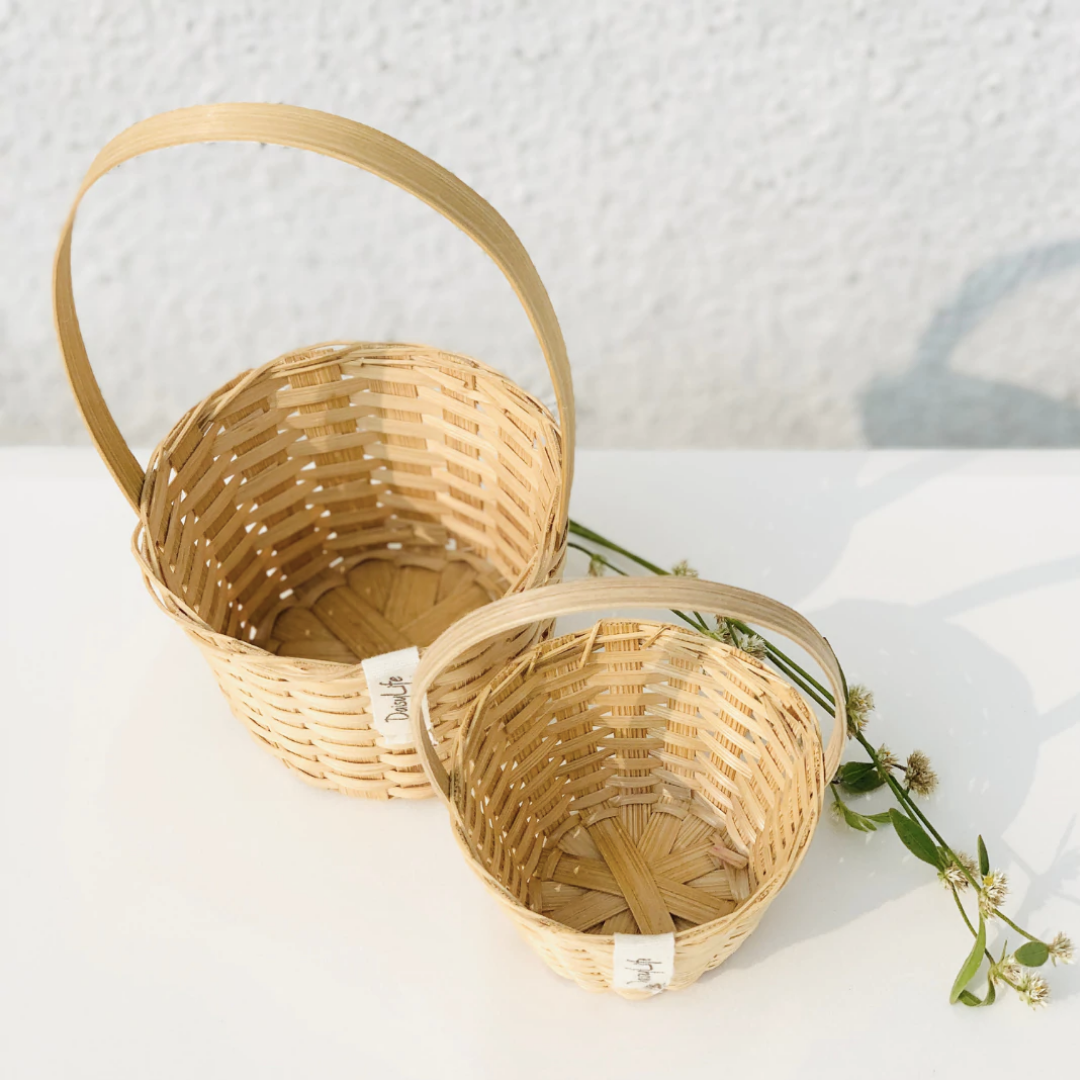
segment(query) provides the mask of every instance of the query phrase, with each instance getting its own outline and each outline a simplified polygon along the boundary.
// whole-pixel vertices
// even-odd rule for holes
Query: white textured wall
[[[343,113],[386,130],[439,160],[488,197],[518,231],[546,280],[564,325],[578,381],[582,443],[617,445],[849,445],[861,443],[1080,443],[1080,4],[992,0],[665,2],[650,0],[442,3],[435,0],[233,3],[0,0],[0,435],[5,441],[82,439],[52,339],[47,277],[58,226],[85,166],[108,136],[149,113],[192,103],[227,99],[288,101]],[[469,242],[417,202],[345,166],[274,148],[214,146],[171,151],[127,165],[91,194],[76,235],[76,279],[86,335],[106,393],[133,442],[154,443],[183,409],[235,372],[302,344],[333,337],[430,341],[502,365],[533,390],[545,388],[538,352],[509,289]]]

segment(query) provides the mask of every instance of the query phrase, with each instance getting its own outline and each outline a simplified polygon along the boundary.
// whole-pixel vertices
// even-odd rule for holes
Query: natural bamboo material
[[[134,545],[145,579],[161,606],[199,643],[235,713],[268,749],[312,784],[370,798],[416,798],[431,794],[414,746],[390,743],[372,726],[371,697],[359,660],[412,645],[425,646],[462,614],[489,600],[559,579],[565,557],[566,511],[572,477],[575,405],[565,347],[549,297],[519,240],[498,213],[452,174],[398,141],[363,125],[324,113],[289,106],[228,104],[184,109],[139,122],[110,142],[90,166],[63,230],[54,265],[54,308],[57,332],[73,392],[96,446],[139,518]],[[292,352],[230,381],[184,415],[153,453],[145,473],[121,436],[91,370],[75,310],[70,259],[75,214],[86,191],[110,169],[141,154],[183,143],[252,140],[314,151],[376,174],[423,200],[470,236],[498,265],[515,290],[539,339],[555,389],[560,426],[540,402],[498,372],[470,358],[416,345],[336,342]],[[462,653],[429,694],[432,717],[444,746],[488,674],[547,631],[541,624],[521,628]]]
[[[551,968],[589,990],[612,989],[615,934],[674,935],[674,971],[668,988],[683,988],[726,959],[748,935],[802,860],[843,748],[846,723],[842,675],[829,645],[804,618],[783,605],[757,594],[690,578],[571,581],[500,600],[466,616],[430,646],[416,674],[411,719],[430,781],[448,804],[456,837],[472,867]],[[426,688],[438,685],[441,671],[485,641],[564,614],[627,607],[670,608],[724,614],[782,633],[804,649],[824,670],[838,703],[826,749],[816,720],[797,691],[748,654],[687,628],[633,618],[608,618],[585,630],[538,643],[492,676],[459,731],[451,756],[433,745],[418,709]],[[627,998],[650,996],[642,990],[618,989]]]

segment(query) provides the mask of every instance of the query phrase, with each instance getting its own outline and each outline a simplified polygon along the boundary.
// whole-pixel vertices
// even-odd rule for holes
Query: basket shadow
[[[1040,752],[1049,739],[1080,723],[1080,694],[1040,715],[1028,683],[1016,665],[948,618],[958,613],[953,599],[972,609],[1000,595],[1002,582],[994,580],[964,592],[963,596],[923,607],[851,600],[814,614],[815,621],[827,629],[840,654],[875,690],[883,715],[874,721],[873,735],[903,752],[917,747],[929,753],[942,782],[928,809],[944,836],[962,849],[973,850],[976,835],[982,833],[996,865],[1019,870],[1024,890],[1023,902],[1009,912],[1023,924],[1052,898],[1080,907],[1080,837],[1074,821],[1051,827],[1060,829],[1055,857],[1043,873],[1033,867],[1024,848],[1011,846],[1004,837],[1033,787]],[[828,820],[822,822],[802,866],[762,919],[762,924],[727,964],[746,968],[797,943],[829,933],[935,879],[926,867],[904,852],[889,828],[870,834],[857,834]],[[877,792],[858,809],[885,809],[891,800]],[[1061,566],[1055,564],[1039,569],[1044,580],[1058,580]],[[1080,983],[1065,979],[1060,989],[1066,994],[1080,992]],[[860,642],[872,642],[874,647],[859,655]]]

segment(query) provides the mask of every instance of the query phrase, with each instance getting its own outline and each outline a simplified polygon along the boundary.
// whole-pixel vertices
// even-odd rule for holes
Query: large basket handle
[[[422,765],[434,788],[449,802],[449,778],[421,715],[421,702],[437,675],[469,649],[490,638],[522,626],[565,615],[614,607],[634,606],[667,609],[697,610],[747,621],[782,634],[800,646],[816,661],[828,678],[836,704],[832,729],[824,755],[827,779],[835,774],[845,741],[847,722],[843,676],[831,647],[807,619],[786,605],[760,594],[734,587],[695,579],[667,576],[654,578],[628,578],[620,580],[581,580],[546,586],[498,600],[473,611],[444,632],[423,655],[414,679],[410,707],[414,741],[422,751]]]
[[[71,281],[71,243],[76,212],[84,195],[100,177],[123,162],[151,151],[184,144],[221,141],[270,143],[310,151],[345,162],[383,178],[421,199],[466,233],[492,258],[511,284],[527,314],[544,353],[556,395],[564,445],[560,517],[565,517],[572,478],[575,440],[575,413],[571,375],[562,334],[551,301],[529,256],[510,226],[487,202],[447,170],[406,145],[370,127],[328,113],[287,105],[229,103],[191,107],[161,114],[135,124],[109,142],[96,157],[82,183],[65,224],[55,257],[53,281],[55,323],[67,372],[78,405],[96,447],[130,503],[138,511],[145,474],[121,434],[103,398],[89,362],[76,311]]]

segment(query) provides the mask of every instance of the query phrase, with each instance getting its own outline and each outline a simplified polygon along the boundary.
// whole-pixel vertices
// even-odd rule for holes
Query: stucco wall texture
[[[85,439],[60,367],[51,324],[48,278],[57,231],[82,174],[100,145],[126,125],[156,111],[212,100],[280,100],[343,113],[400,137],[457,173],[503,212],[532,254],[561,316],[575,371],[583,446],[1080,445],[1080,4],[990,0],[679,2],[288,2],[0,1],[0,440],[78,442]],[[277,148],[220,145],[167,151],[126,165],[90,193],[75,236],[76,290],[91,356],[122,428],[135,445],[153,445],[183,410],[235,373],[300,345],[331,338],[422,341],[484,358],[551,400],[537,346],[509,288],[472,243],[416,200],[341,164]]]

